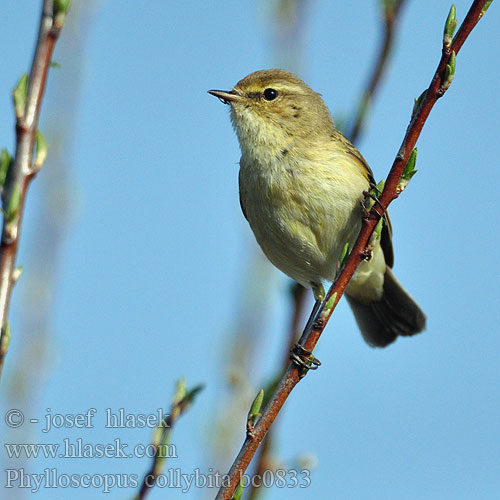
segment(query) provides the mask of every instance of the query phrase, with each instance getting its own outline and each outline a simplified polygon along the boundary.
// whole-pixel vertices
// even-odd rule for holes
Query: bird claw
[[[290,351],[290,360],[297,365],[300,370],[300,375],[301,379],[309,370],[316,370],[322,363],[314,356],[313,356],[312,352],[306,349],[301,345],[297,343]]]

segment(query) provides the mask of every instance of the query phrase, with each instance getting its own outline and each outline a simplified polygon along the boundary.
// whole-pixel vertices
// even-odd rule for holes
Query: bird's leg
[[[303,377],[309,369],[317,369],[322,363],[312,355],[312,352],[304,348],[298,341],[290,351],[290,358],[301,370],[300,376]],[[313,326],[318,312],[322,304],[325,294],[324,289],[322,284],[313,284],[313,290],[316,300],[305,327],[304,333],[309,331]]]
[[[315,303],[312,311],[306,324],[304,331],[305,332],[312,328],[318,312],[325,297],[325,291],[323,285],[320,283],[313,283],[312,288],[314,295],[315,299]]]
[[[315,319],[316,315],[318,312],[322,302],[322,300],[316,300],[305,327],[303,331],[308,331],[311,327]]]

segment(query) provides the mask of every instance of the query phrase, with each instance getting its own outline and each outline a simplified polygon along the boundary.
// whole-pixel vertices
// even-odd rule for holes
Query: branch
[[[383,14],[383,38],[366,88],[361,95],[361,100],[354,117],[352,129],[346,136],[355,144],[366,125],[367,116],[376,92],[381,82],[393,49],[395,36],[402,6],[406,0],[383,0],[382,4]],[[289,349],[293,347],[298,326],[306,300],[306,289],[296,282],[291,291],[294,306],[290,336],[291,343]],[[255,467],[254,476],[261,477],[270,464],[270,459],[269,455],[272,448],[273,430],[277,426],[273,426],[267,434],[261,447]],[[248,500],[257,500],[260,486],[258,482],[252,481]],[[287,349],[285,363],[285,370],[288,366],[289,358]]]
[[[384,16],[383,21],[384,30],[383,37],[378,55],[375,61],[371,75],[358,107],[351,130],[346,134],[352,143],[356,143],[366,123],[367,113],[386,69],[389,58],[392,52],[397,24],[400,18],[399,15],[402,7],[406,0],[384,0],[382,3],[383,12]]]
[[[19,275],[15,268],[22,217],[28,188],[31,181],[42,166],[45,160],[47,149],[43,136],[37,131],[38,121],[48,73],[55,44],[62,29],[71,0],[44,0],[42,8],[38,39],[29,77],[23,74],[14,92],[14,100],[16,115],[16,150],[14,159],[3,164],[6,169],[2,194],[4,218],[0,246],[0,376],[10,340],[10,329],[8,321],[8,315],[11,295],[14,284]],[[37,151],[33,162],[35,146]]]
[[[472,5],[457,34],[451,43],[446,43],[446,30],[441,58],[428,90],[417,100],[410,123],[398,153],[386,180],[384,189],[380,197],[380,205],[385,209],[404,189],[409,179],[402,178],[403,173],[427,118],[436,101],[442,97],[451,83],[454,71],[454,60],[467,37],[480,19],[491,2],[487,0],[474,0]],[[233,493],[261,442],[293,389],[307,371],[298,366],[291,361],[287,370],[280,381],[272,397],[252,431],[248,432],[242,447],[229,471],[227,483],[220,488],[215,500],[230,500]],[[373,206],[368,217],[364,219],[359,236],[341,272],[330,288],[311,328],[303,333],[299,343],[306,351],[312,352],[347,285],[359,264],[366,256],[371,236],[381,216],[377,211],[378,204]],[[450,25],[450,15],[446,24],[447,30]]]
[[[287,370],[289,363],[289,353],[297,341],[300,321],[303,315],[305,303],[305,295],[306,289],[298,284],[294,284],[291,289],[291,293],[293,300],[293,312],[289,330],[287,345],[284,351],[283,367],[279,370]],[[276,423],[266,435],[262,444],[257,460],[253,474],[257,479],[261,479],[264,475],[265,471],[270,469],[272,466],[270,454],[273,446],[273,438],[276,431]],[[255,500],[259,497],[259,493],[263,482],[258,480],[250,483],[251,484],[247,500]],[[273,390],[279,380],[279,375],[271,381],[265,393],[266,395],[264,401],[267,401],[267,393],[269,388]]]
[[[172,402],[170,412],[157,427],[154,435],[152,444],[155,450],[155,455],[150,468],[144,477],[141,487],[139,491],[133,500],[143,500],[147,495],[150,490],[156,483],[158,477],[162,471],[166,461],[169,456],[169,446],[172,429],[178,419],[189,407],[198,393],[204,388],[200,385],[195,387],[188,392],[186,390],[186,384],[185,380],[180,380],[177,384],[177,389]]]

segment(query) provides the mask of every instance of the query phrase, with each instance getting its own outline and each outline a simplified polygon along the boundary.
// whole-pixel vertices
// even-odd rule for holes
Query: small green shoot
[[[4,147],[0,153],[0,191],[2,191],[8,174],[9,169],[12,163],[12,157]]]
[[[12,224],[17,218],[19,214],[21,202],[21,190],[20,186],[17,182],[13,188],[10,198],[6,213],[6,218],[7,224]]]
[[[416,173],[417,171],[415,168],[417,156],[417,147],[412,152],[405,167],[400,180],[398,184],[397,190],[398,194],[402,192],[406,187],[411,179]]]
[[[14,107],[17,119],[19,120],[23,117],[25,112],[27,95],[28,83],[28,75],[25,73],[23,73],[20,78],[13,92]]]
[[[443,82],[441,86],[441,88],[445,91],[449,88],[453,80],[455,75],[456,59],[456,55],[455,51],[453,51],[450,56],[449,62],[446,66],[445,74]]]
[[[257,421],[261,416],[260,410],[264,399],[264,391],[265,390],[261,389],[255,398],[251,406],[247,419],[247,425],[251,427],[255,425]]]
[[[41,131],[37,130],[35,135],[36,145],[36,152],[35,159],[33,167],[33,171],[37,172],[41,169],[46,159],[48,151],[48,147],[44,137]]]
[[[454,4],[452,4],[446,21],[444,30],[443,39],[443,44],[445,48],[450,48],[452,41],[457,25],[456,13],[456,9]]]
[[[244,478],[242,478],[238,484],[238,485],[231,499],[232,500],[241,500],[244,490]]]

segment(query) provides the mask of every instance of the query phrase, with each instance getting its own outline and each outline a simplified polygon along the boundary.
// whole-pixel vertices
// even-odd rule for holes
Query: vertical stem
[[[25,107],[24,112],[17,117],[16,128],[16,148],[14,160],[9,170],[3,192],[3,203],[4,211],[10,206],[13,195],[17,189],[21,194],[17,213],[14,221],[9,221],[4,216],[0,246],[0,323],[1,327],[0,342],[0,377],[2,372],[5,357],[8,347],[8,340],[6,336],[9,309],[12,290],[14,283],[13,276],[18,248],[22,218],[28,187],[36,172],[32,167],[36,131],[49,68],[53,51],[64,21],[64,13],[56,13],[54,9],[54,0],[44,0],[41,14],[38,38],[29,77]]]

